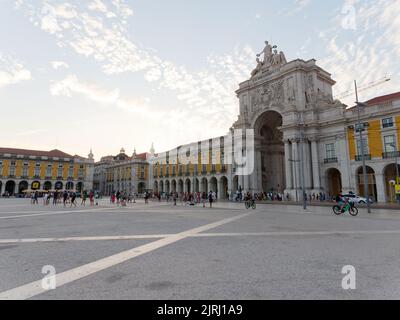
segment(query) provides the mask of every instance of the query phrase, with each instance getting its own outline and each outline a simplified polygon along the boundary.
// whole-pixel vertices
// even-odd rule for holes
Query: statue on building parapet
[[[264,58],[263,63],[269,62],[273,54],[272,51],[273,47],[270,45],[268,41],[265,41],[265,45],[266,45],[262,52],[261,52],[258,54],[257,55],[258,59],[260,57],[263,52],[264,54]],[[274,48],[276,47],[275,45]]]
[[[253,76],[259,72],[262,68],[263,67],[263,63],[259,58],[258,56],[256,59],[257,65],[255,69],[251,72],[251,76]]]
[[[277,45],[271,46],[268,41],[265,41],[265,48],[260,53],[256,55],[256,59],[257,65],[255,69],[251,72],[251,76],[255,75],[264,68],[267,68],[273,66],[279,66],[287,63],[287,61],[284,53],[281,50],[278,54]],[[261,62],[260,58],[262,54],[264,55],[263,59]]]

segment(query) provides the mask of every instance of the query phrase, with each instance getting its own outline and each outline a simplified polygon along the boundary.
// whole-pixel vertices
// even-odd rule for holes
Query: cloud
[[[366,1],[360,2],[350,1],[346,4],[354,5],[353,9],[343,13],[338,13],[331,22],[332,26],[320,33],[320,39],[326,44],[326,51],[325,58],[319,60],[319,64],[331,73],[337,82],[335,89],[335,95],[353,89],[353,81],[357,79],[360,89],[360,100],[366,100],[375,96],[397,91],[400,85],[400,35],[398,31],[400,27],[400,0],[380,0],[378,1]],[[355,14],[351,18],[356,19],[356,29],[338,28],[343,20],[349,18],[348,14]],[[386,76],[391,77],[391,81],[367,90],[362,89]],[[354,95],[342,100],[348,104],[354,104]]]
[[[286,16],[292,16],[300,12],[310,5],[311,4],[311,0],[294,0],[294,2],[290,9],[285,9],[279,12],[278,15],[280,15],[282,14]]]
[[[300,9],[302,9],[308,6],[311,2],[311,0],[295,0],[295,5]]]
[[[23,64],[12,58],[4,56],[0,53],[0,88],[10,85],[16,84],[20,82],[30,80],[32,79],[31,72],[25,68]]]
[[[52,61],[51,63],[52,67],[56,70],[62,67],[68,69],[69,67],[69,66],[66,62],[60,61]]]
[[[238,83],[249,78],[251,69],[256,65],[254,61],[255,53],[247,46],[234,48],[232,53],[221,56],[211,54],[207,59],[207,69],[194,71],[183,65],[178,65],[167,60],[153,51],[143,47],[131,39],[126,27],[128,20],[133,14],[133,10],[122,0],[102,1],[90,1],[87,8],[77,10],[75,4],[79,1],[70,1],[68,5],[76,14],[66,17],[63,10],[58,10],[55,1],[48,0],[44,2],[38,1],[29,1],[25,6],[26,12],[33,12],[30,17],[35,21],[39,22],[46,18],[40,7],[53,6],[53,10],[47,9],[53,15],[50,21],[52,26],[43,30],[54,35],[60,47],[72,49],[75,53],[97,62],[105,74],[116,75],[124,73],[142,73],[144,80],[152,84],[156,88],[172,92],[185,108],[176,107],[186,120],[195,119],[207,119],[207,126],[213,132],[226,131],[236,118],[238,107],[237,99],[235,93]],[[115,19],[107,19],[110,13],[116,15]],[[62,86],[52,90],[67,90]]]
[[[122,98],[120,91],[118,88],[110,90],[99,85],[95,82],[83,81],[79,80],[77,76],[72,73],[62,80],[58,81],[52,81],[50,88],[50,93],[54,96],[62,96],[71,97],[75,94],[79,94],[95,102],[105,105],[114,105],[120,108],[131,111],[143,111],[144,107],[149,101],[148,99],[144,99]]]

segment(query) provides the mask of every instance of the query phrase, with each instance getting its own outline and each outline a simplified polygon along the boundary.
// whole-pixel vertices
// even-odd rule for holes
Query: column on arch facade
[[[310,143],[308,139],[304,139],[303,144],[303,153],[304,165],[304,174],[305,180],[304,182],[306,190],[308,190],[312,189],[313,185],[313,179],[312,181],[313,175],[311,163],[311,148]]]
[[[250,190],[250,175],[245,175],[243,176],[244,178],[244,188],[245,192],[251,191]]]
[[[319,162],[318,146],[318,142],[316,138],[311,138],[311,144],[312,164],[313,184],[313,189],[316,191],[320,191],[321,187],[320,167]]]
[[[251,192],[259,192],[258,181],[257,176],[258,178],[258,161],[257,154],[258,152],[255,147],[253,158],[254,156],[254,161],[253,170],[250,175],[250,179],[249,186]]]
[[[232,199],[232,195],[233,189],[232,191],[233,185],[233,181],[232,174],[231,174],[227,176],[228,184],[228,189],[229,199],[227,200],[231,200]]]
[[[300,187],[300,179],[299,160],[300,160],[299,155],[299,151],[298,144],[299,140],[295,138],[291,140],[292,146],[292,155],[293,181],[293,189],[299,189]]]
[[[346,134],[341,134],[337,136],[338,142],[338,159],[341,173],[342,189],[343,193],[347,193],[350,191],[354,191],[356,188],[355,173],[351,172],[350,163],[350,159],[348,149],[347,139]]]
[[[376,185],[377,195],[377,201],[380,203],[389,202],[389,199],[386,199],[386,189],[385,176],[384,174],[376,173],[375,174]]]
[[[289,140],[285,140],[284,142],[285,156],[285,167],[286,185],[286,189],[290,190],[293,189],[293,185],[292,166],[292,162],[290,161],[291,155],[291,148]]]
[[[193,194],[196,190],[195,189],[195,183],[196,179],[194,176],[191,180],[191,191]]]

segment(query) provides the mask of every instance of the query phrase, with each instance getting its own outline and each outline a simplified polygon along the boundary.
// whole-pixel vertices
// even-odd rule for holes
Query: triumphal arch
[[[292,198],[297,197],[303,181],[307,193],[322,191],[324,183],[321,170],[320,159],[321,149],[321,120],[324,120],[324,131],[329,130],[325,120],[332,118],[332,131],[337,130],[333,119],[339,119],[345,108],[341,102],[332,98],[332,87],[335,83],[330,74],[316,64],[316,60],[312,59],[307,61],[299,59],[288,62],[284,53],[266,40],[264,49],[256,57],[256,67],[251,73],[250,79],[239,84],[239,88],[236,92],[240,106],[240,113],[237,121],[233,124],[233,129],[254,129],[255,141],[255,160],[253,173],[248,176],[241,176],[239,183],[246,190],[250,190],[255,192],[268,191],[290,194]]]

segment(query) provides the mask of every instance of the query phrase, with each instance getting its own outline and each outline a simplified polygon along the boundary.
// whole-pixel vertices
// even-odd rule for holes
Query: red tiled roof
[[[396,92],[398,93],[394,93],[377,97],[374,98],[367,101],[366,104],[370,106],[392,101],[398,99],[400,99],[400,92]]]
[[[147,158],[147,153],[140,153],[142,154],[137,154],[136,157],[138,158],[142,158],[140,159],[146,160]]]
[[[73,158],[73,156],[71,155],[56,149],[50,151],[30,150],[26,149],[8,148],[4,148],[0,147],[0,154],[11,154],[15,155],[36,156],[54,157],[63,158]]]

